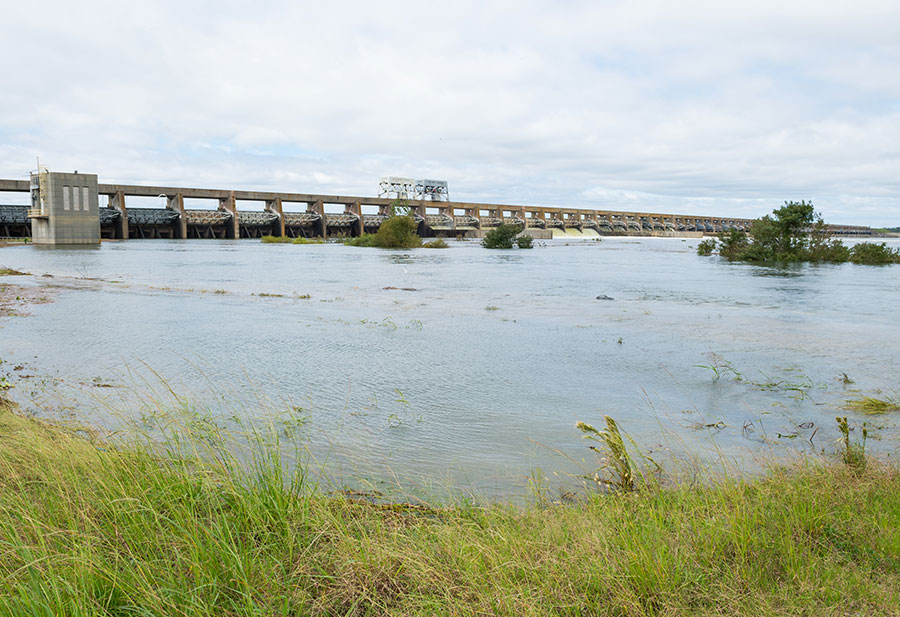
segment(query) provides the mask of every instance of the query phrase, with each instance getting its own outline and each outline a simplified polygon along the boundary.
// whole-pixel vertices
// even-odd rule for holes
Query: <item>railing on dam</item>
[[[209,189],[138,185],[98,184],[98,193],[107,197],[108,207],[100,209],[101,232],[107,238],[234,238],[276,235],[299,237],[353,236],[377,230],[398,201],[392,199],[368,197],[261,191]],[[506,223],[515,224],[525,229],[590,231],[607,235],[674,235],[684,233],[715,233],[732,229],[748,230],[752,219],[703,215],[582,209],[460,202],[404,201],[419,222],[420,232],[426,235],[454,235],[471,234]],[[0,235],[13,235],[27,225],[25,206],[0,206]],[[165,197],[165,208],[128,208],[125,201],[130,197]],[[29,181],[0,179],[0,192],[30,192]],[[873,229],[863,226],[829,225],[832,232],[853,235],[873,235]],[[201,210],[184,208],[184,199],[213,201],[215,209]],[[263,202],[263,211],[241,211],[238,202]],[[284,204],[301,204],[305,209],[298,212],[285,211]]]

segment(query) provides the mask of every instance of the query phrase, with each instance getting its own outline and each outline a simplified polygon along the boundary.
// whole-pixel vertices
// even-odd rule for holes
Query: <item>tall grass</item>
[[[592,495],[570,505],[418,507],[377,503],[321,493],[298,467],[284,465],[278,432],[253,431],[237,451],[219,431],[171,431],[164,440],[114,445],[0,409],[0,420],[0,614],[5,615],[475,615],[672,615],[898,614],[900,606],[900,471],[874,463],[857,473],[840,463],[779,468],[755,482],[728,479],[642,491]]]

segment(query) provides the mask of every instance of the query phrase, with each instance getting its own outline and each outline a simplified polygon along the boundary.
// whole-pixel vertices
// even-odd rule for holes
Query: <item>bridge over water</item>
[[[107,206],[100,208],[101,236],[105,238],[251,238],[266,235],[302,237],[357,236],[364,232],[374,232],[388,216],[396,200],[385,198],[260,191],[210,189],[139,185],[98,184],[98,193],[107,198]],[[591,235],[670,235],[715,233],[732,229],[749,229],[752,219],[718,216],[477,203],[465,202],[404,200],[419,223],[419,234],[425,236],[478,235],[484,230],[506,223],[519,225],[526,229],[564,232],[572,230]],[[23,237],[31,235],[27,206],[0,205],[0,236]],[[165,199],[165,208],[130,208],[125,204],[128,197],[148,197]],[[0,192],[30,193],[30,181],[0,179]],[[849,235],[872,235],[872,229],[864,226],[830,225],[835,233]],[[214,209],[185,209],[185,199],[211,201]],[[239,209],[240,202],[262,202],[263,211]],[[299,204],[306,208],[300,211],[285,210],[285,204]]]

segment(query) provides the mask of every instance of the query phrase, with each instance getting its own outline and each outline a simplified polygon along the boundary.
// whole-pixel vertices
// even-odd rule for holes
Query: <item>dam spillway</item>
[[[397,203],[396,199],[373,197],[137,185],[101,184],[97,185],[97,194],[107,202],[99,208],[100,237],[108,239],[153,238],[211,239],[258,238],[266,235],[296,237],[350,237],[376,231]],[[410,208],[423,236],[478,236],[485,230],[504,224],[516,224],[524,229],[564,235],[569,231],[601,235],[655,235],[712,234],[733,229],[748,230],[753,219],[722,216],[550,207],[404,199],[403,203]],[[28,206],[0,204],[0,237],[30,237],[32,233]],[[128,208],[125,202],[130,197],[164,198],[165,208]],[[0,192],[29,193],[32,189],[30,181],[0,179]],[[844,235],[873,236],[873,229],[864,226],[828,225],[832,232]],[[211,201],[215,208],[193,209],[184,207],[184,199]],[[262,202],[263,211],[239,209],[239,202]],[[285,204],[298,204],[306,209],[299,211],[284,210]]]

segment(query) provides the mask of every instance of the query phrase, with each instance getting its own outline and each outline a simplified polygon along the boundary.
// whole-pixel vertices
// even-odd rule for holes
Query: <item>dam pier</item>
[[[351,237],[375,232],[399,202],[394,198],[142,185],[103,184],[90,174],[63,174],[40,169],[29,180],[0,179],[0,193],[30,194],[32,206],[0,205],[0,237],[32,237],[36,243],[57,244],[94,243],[104,239],[177,238],[181,239],[226,238],[258,238],[266,235],[310,238]],[[480,203],[418,199],[400,199],[419,223],[418,233],[424,237],[479,237],[487,230],[503,224],[516,224],[532,236],[548,238],[563,234],[589,235],[698,236],[736,229],[748,230],[753,219],[719,216]],[[867,236],[874,230],[863,226],[829,225],[835,234]],[[129,198],[159,198],[160,208],[128,207]],[[210,209],[187,208],[184,200],[207,200]],[[74,224],[82,230],[76,233],[48,230],[69,228]],[[85,230],[87,225],[97,228],[97,236]],[[241,208],[250,202],[256,203],[255,210]]]

